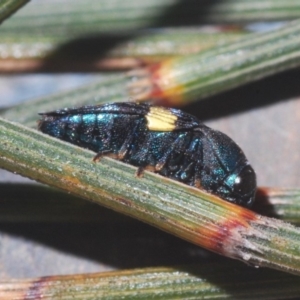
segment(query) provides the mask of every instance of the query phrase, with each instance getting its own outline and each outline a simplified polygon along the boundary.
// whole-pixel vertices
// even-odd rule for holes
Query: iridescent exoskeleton
[[[39,128],[42,132],[71,143],[91,150],[96,152],[95,160],[104,155],[111,155],[120,160],[138,167],[137,175],[141,175],[144,169],[151,170],[165,176],[193,186],[201,188],[226,200],[244,206],[250,207],[254,201],[256,189],[256,178],[254,170],[250,165],[243,152],[227,135],[206,126],[195,117],[180,110],[130,102],[91,106],[85,106],[80,108],[59,110],[41,114],[42,118],[39,123]]]

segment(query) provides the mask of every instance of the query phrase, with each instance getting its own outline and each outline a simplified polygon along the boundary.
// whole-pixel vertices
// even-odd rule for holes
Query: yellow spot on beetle
[[[176,127],[177,116],[175,115],[167,109],[166,109],[162,107],[151,107],[146,117],[148,123],[147,126],[149,130],[156,131],[171,131],[175,129]]]

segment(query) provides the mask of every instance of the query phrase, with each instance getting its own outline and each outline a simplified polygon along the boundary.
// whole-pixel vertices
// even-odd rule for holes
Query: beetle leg
[[[194,171],[194,175],[193,186],[200,189],[202,187],[201,182],[201,171],[203,168],[203,149],[202,147],[198,147],[197,152],[196,150],[197,156],[197,160]]]
[[[133,140],[135,135],[135,132],[140,125],[141,121],[140,119],[135,125],[132,130],[127,133],[127,136],[123,144],[118,152],[118,158],[119,160],[123,160],[130,149],[132,145]]]
[[[160,171],[165,165],[172,154],[173,152],[177,150],[178,153],[180,153],[182,149],[181,149],[183,145],[184,137],[185,136],[179,136],[174,142],[172,145],[159,160],[157,164],[155,166],[155,171]]]
[[[110,152],[109,150],[105,150],[100,152],[99,152],[93,157],[93,161],[95,162],[99,162],[103,156],[112,156],[109,154],[112,154],[113,157],[113,154],[111,153]]]
[[[200,179],[198,178],[197,177],[194,181],[194,185],[193,186],[199,189],[201,189],[202,188]]]
[[[143,172],[144,174],[145,167],[141,166],[139,166],[135,174],[136,177],[141,178],[143,177]]]
[[[106,149],[99,152],[94,156],[93,161],[95,162],[99,162],[103,156],[107,156],[108,154],[112,154],[111,151],[110,147],[112,136],[113,121],[112,120],[107,124],[105,134],[106,132],[106,136],[102,138],[103,146],[100,148],[104,149],[102,148]],[[95,127],[96,127],[99,125],[97,124]],[[94,134],[95,136],[95,131]]]

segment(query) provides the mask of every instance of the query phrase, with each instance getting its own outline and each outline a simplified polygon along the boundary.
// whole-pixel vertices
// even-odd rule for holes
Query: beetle
[[[249,207],[253,204],[256,190],[256,175],[243,152],[236,143],[225,134],[207,127],[195,117],[177,109],[160,107],[144,103],[123,102],[92,106],[85,106],[77,108],[68,108],[39,114],[42,116],[38,126],[39,130],[49,135],[96,152],[94,161],[98,160],[104,155],[108,155],[124,162],[138,167],[136,174],[140,177],[145,169],[153,171],[165,176],[195,187],[201,188],[230,202]]]

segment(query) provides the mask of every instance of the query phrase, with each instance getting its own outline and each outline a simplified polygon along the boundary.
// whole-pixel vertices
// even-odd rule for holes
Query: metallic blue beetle
[[[88,106],[72,109],[64,109],[46,113],[41,113],[42,117],[39,123],[39,129],[44,133],[96,152],[95,161],[104,155],[109,155],[138,167],[137,175],[141,175],[144,169],[153,171],[162,175],[205,190],[233,203],[249,207],[253,204],[256,190],[256,178],[255,173],[242,151],[229,137],[222,133],[206,126],[193,116],[176,109],[166,108],[144,104],[126,102],[94,106]]]

